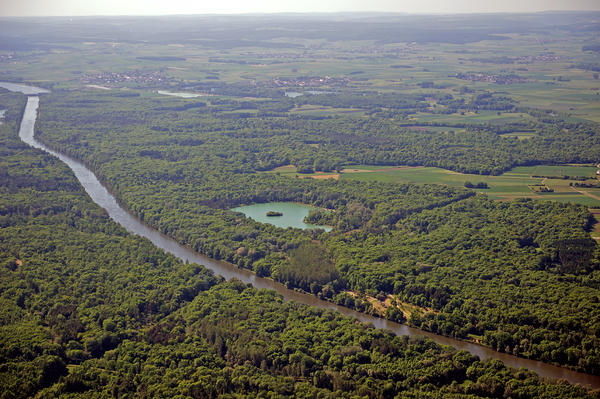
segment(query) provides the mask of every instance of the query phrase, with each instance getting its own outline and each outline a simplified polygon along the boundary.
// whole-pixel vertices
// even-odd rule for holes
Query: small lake
[[[40,97],[29,96],[19,131],[19,137],[32,147],[41,149],[56,157],[68,165],[94,202],[106,210],[109,216],[128,231],[150,240],[155,245],[163,250],[176,256],[183,261],[202,265],[229,280],[235,278],[247,284],[251,284],[257,288],[275,290],[287,301],[294,301],[308,305],[336,311],[343,315],[371,324],[376,328],[389,330],[398,335],[406,335],[412,337],[429,337],[439,344],[452,346],[459,350],[465,350],[482,359],[496,358],[502,361],[508,366],[515,368],[524,367],[544,377],[554,379],[565,379],[573,384],[579,384],[594,389],[600,389],[600,376],[581,373],[539,361],[521,358],[473,343],[431,333],[353,310],[318,298],[314,295],[291,290],[271,279],[259,277],[252,272],[229,263],[209,258],[194,251],[188,247],[180,244],[173,239],[146,225],[119,205],[114,197],[100,182],[92,171],[87,166],[73,158],[53,150],[37,140],[34,135],[34,129]],[[21,87],[24,94],[34,92],[47,93],[47,90],[4,82],[0,82],[0,86],[11,90],[8,85],[16,91]],[[270,203],[264,212],[265,219],[267,211],[282,211],[273,207],[274,203]],[[282,204],[311,209],[312,207],[288,202]]]
[[[296,203],[286,202],[274,202],[270,203],[264,203],[238,207],[232,209],[232,211],[239,212],[250,218],[261,223],[268,223],[280,228],[295,227],[293,228],[307,229],[320,228],[330,232],[331,227],[314,225],[304,223],[303,219],[308,215],[309,211],[316,208],[310,206]],[[283,216],[269,216],[265,215],[270,211],[283,213]]]
[[[333,92],[329,91],[324,91],[312,90],[308,90],[310,91],[306,91],[305,93],[313,95],[326,94],[333,94]]]
[[[303,93],[295,92],[285,92],[285,95],[286,97],[295,98],[303,95]]]
[[[93,84],[89,84],[85,87],[96,89],[103,90],[111,90],[111,88],[109,87],[98,85]]]
[[[180,92],[173,92],[160,90],[159,89],[158,94],[172,96],[184,98],[194,98],[203,96],[203,94],[196,93]]]
[[[286,92],[283,94],[287,97],[294,98],[305,95],[306,94],[314,95],[325,94],[331,94],[334,92],[326,91],[310,90],[302,93],[300,92]]]

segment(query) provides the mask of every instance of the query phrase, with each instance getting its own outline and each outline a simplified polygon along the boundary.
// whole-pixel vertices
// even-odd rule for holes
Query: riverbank
[[[201,264],[228,279],[235,278],[260,288],[274,289],[287,300],[292,300],[325,309],[331,309],[364,322],[371,323],[377,328],[388,329],[398,335],[406,335],[414,337],[428,337],[441,345],[450,345],[461,350],[466,350],[483,359],[494,358],[502,360],[506,365],[517,368],[525,367],[545,377],[556,379],[562,378],[572,383],[576,383],[593,388],[600,388],[600,377],[579,373],[563,368],[536,361],[516,357],[498,352],[483,346],[429,333],[352,310],[317,298],[313,296],[288,289],[272,280],[258,277],[251,272],[226,263],[217,261],[200,255],[170,238],[149,227],[121,207],[116,200],[99,181],[93,172],[79,161],[51,149],[35,139],[34,128],[39,101],[39,97],[29,97],[19,133],[23,141],[56,156],[70,167],[89,195],[96,203],[106,210],[112,219],[119,223],[129,231],[147,238],[160,248],[177,256],[182,260]]]

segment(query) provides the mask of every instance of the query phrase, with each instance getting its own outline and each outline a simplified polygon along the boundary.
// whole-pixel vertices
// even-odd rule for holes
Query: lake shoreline
[[[260,288],[273,289],[286,300],[292,300],[323,309],[333,309],[346,316],[352,317],[366,323],[371,323],[376,328],[388,329],[398,335],[407,335],[413,337],[427,337],[439,344],[452,346],[460,350],[465,350],[483,359],[496,358],[504,362],[507,366],[516,368],[525,367],[545,378],[559,379],[563,378],[572,383],[592,388],[600,388],[600,376],[577,372],[570,369],[535,360],[518,357],[493,350],[489,347],[431,333],[353,310],[318,298],[312,295],[289,289],[271,279],[261,278],[249,270],[203,256],[146,224],[117,202],[118,196],[110,194],[106,186],[99,181],[92,169],[73,157],[66,156],[34,138],[34,128],[37,117],[37,103],[30,120],[26,121],[27,111],[32,108],[28,104],[40,101],[38,96],[30,96],[24,111],[18,136],[29,145],[43,150],[57,157],[71,168],[94,202],[107,211],[110,217],[127,230],[148,239],[158,247],[173,254],[183,260],[198,263],[227,279],[236,278]],[[31,128],[31,142],[26,141],[21,134],[22,129]],[[82,180],[82,175],[87,176],[88,180]]]

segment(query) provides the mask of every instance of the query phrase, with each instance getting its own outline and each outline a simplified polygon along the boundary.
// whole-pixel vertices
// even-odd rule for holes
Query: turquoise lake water
[[[268,223],[283,228],[291,227],[304,229],[321,228],[326,231],[330,231],[332,227],[313,225],[305,223],[302,220],[308,215],[309,211],[316,208],[310,206],[296,203],[286,202],[273,202],[269,203],[256,204],[234,208],[233,207],[232,211],[244,213],[244,215],[262,223]],[[270,217],[265,214],[270,211],[279,212],[284,214],[281,216],[274,216]]]

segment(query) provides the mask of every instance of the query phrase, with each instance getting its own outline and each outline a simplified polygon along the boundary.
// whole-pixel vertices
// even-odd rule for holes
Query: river
[[[499,352],[487,347],[430,333],[352,310],[320,299],[312,295],[291,290],[272,280],[258,277],[250,271],[201,255],[148,226],[122,208],[115,199],[86,166],[77,160],[66,155],[54,151],[35,139],[34,130],[40,98],[34,94],[48,92],[42,89],[36,93],[36,88],[17,85],[26,90],[20,90],[0,82],[0,86],[13,91],[22,91],[29,95],[18,135],[25,143],[54,155],[69,166],[93,201],[106,210],[111,218],[130,232],[149,239],[153,244],[183,260],[203,265],[217,274],[227,279],[236,278],[257,288],[275,290],[286,299],[321,308],[334,310],[346,316],[352,317],[366,323],[372,323],[375,328],[386,329],[398,335],[407,335],[413,337],[429,337],[438,344],[451,346],[460,350],[465,350],[482,359],[494,358],[503,361],[505,365],[515,368],[526,368],[545,378],[554,379],[564,379],[573,384],[578,384],[594,389],[600,388],[600,377],[573,371],[538,361],[526,359]]]

